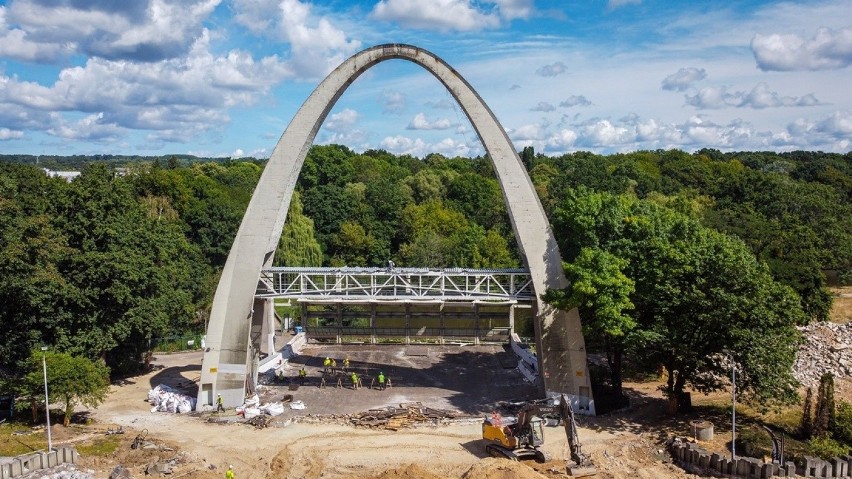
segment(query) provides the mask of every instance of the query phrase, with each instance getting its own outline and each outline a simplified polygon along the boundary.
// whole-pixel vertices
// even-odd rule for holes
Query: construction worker
[[[347,371],[350,366],[350,361],[348,357],[346,357],[343,362],[344,371]]]
[[[337,369],[337,364],[335,359],[331,359],[331,365],[332,373],[336,373]]]
[[[354,371],[351,375],[351,377],[353,384],[353,390],[357,389],[358,387],[358,377],[356,373]]]
[[[386,379],[383,373],[383,372],[380,371],[377,380],[378,378],[378,383],[380,391],[385,389],[385,383]]]
[[[217,408],[216,412],[225,412],[225,410],[223,406],[223,399],[221,395],[222,394],[217,394]]]
[[[299,378],[301,383],[304,384],[305,378],[306,380],[307,373],[304,367],[304,366],[300,369],[299,374]]]
[[[234,479],[235,477],[232,464],[231,466],[230,464],[225,474],[225,478],[228,479]]]
[[[331,366],[332,362],[330,358],[328,357],[326,357],[323,363],[324,367],[324,372],[327,373],[330,366]]]

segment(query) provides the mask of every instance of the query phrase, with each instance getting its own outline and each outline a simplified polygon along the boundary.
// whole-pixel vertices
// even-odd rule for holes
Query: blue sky
[[[554,154],[581,150],[608,153],[660,148],[787,151],[796,149],[847,152],[852,149],[852,0],[791,2],[761,1],[583,0],[155,0],[0,0],[0,153],[162,155],[184,153],[206,156],[268,156],[299,106],[324,76],[351,54],[378,43],[409,43],[431,50],[460,72],[493,110],[518,149],[532,145],[539,152]],[[340,143],[359,151],[374,147],[421,157],[431,152],[465,156],[481,154],[483,149],[466,118],[443,87],[420,67],[400,60],[380,63],[356,81],[333,108],[315,142]]]

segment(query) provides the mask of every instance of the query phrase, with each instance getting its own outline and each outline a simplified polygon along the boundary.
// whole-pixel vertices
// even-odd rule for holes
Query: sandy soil
[[[145,464],[176,458],[177,467],[171,477],[202,478],[222,477],[230,463],[239,479],[355,478],[359,479],[518,478],[564,477],[567,442],[562,428],[546,428],[545,451],[556,460],[543,464],[529,462],[517,463],[488,457],[481,436],[480,424],[475,422],[389,431],[357,428],[342,425],[288,422],[281,426],[262,429],[239,423],[211,423],[204,420],[208,415],[177,415],[151,412],[145,398],[153,382],[168,381],[191,389],[197,379],[200,353],[161,356],[156,362],[161,368],[147,375],[137,377],[115,386],[106,402],[91,413],[99,429],[121,424],[128,432],[115,455],[105,458],[82,458],[81,467],[97,470],[97,477],[107,477],[114,465],[121,464],[131,469],[135,476],[143,475]],[[692,477],[669,463],[661,445],[671,425],[662,420],[660,429],[648,429],[645,424],[657,422],[662,416],[663,406],[653,387],[633,389],[634,406],[623,414],[581,419],[580,436],[584,451],[591,456],[599,471],[598,478],[679,478]],[[128,444],[143,429],[154,444],[168,447],[175,450],[131,450]]]

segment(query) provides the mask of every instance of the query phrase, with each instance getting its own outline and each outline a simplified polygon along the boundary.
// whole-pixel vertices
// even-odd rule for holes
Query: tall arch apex
[[[567,285],[558,247],[539,199],[511,141],[493,113],[476,91],[461,75],[436,55],[419,47],[403,44],[385,44],[368,48],[350,57],[328,75],[303,103],[282,135],[272,153],[250,201],[227,260],[215,294],[207,334],[209,350],[205,352],[199,392],[199,405],[210,404],[215,396],[221,393],[226,403],[234,405],[242,402],[246,374],[255,375],[257,358],[256,330],[268,313],[260,302],[254,301],[254,293],[262,267],[271,265],[283,227],[291,198],[303,163],[321,125],[339,98],[358,77],[377,63],[394,59],[410,61],[421,66],[442,83],[458,103],[480,138],[497,175],[524,264],[530,271],[537,298],[535,328],[542,391],[548,394],[565,393],[571,397],[575,407],[586,413],[595,414],[586,364],[585,347],[577,311],[559,311],[539,299],[548,288],[560,288]]]

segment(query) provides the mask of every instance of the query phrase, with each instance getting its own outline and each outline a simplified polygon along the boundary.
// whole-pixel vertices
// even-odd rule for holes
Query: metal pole
[[[736,460],[736,382],[735,384],[736,377],[735,370],[735,366],[733,362],[733,357],[732,360],[732,460]]]
[[[50,413],[48,391],[47,375],[46,360],[46,354],[47,346],[41,347],[43,355],[43,373],[44,379],[45,397],[46,419],[47,428],[48,444],[48,451],[52,451],[52,441],[50,419]]]

